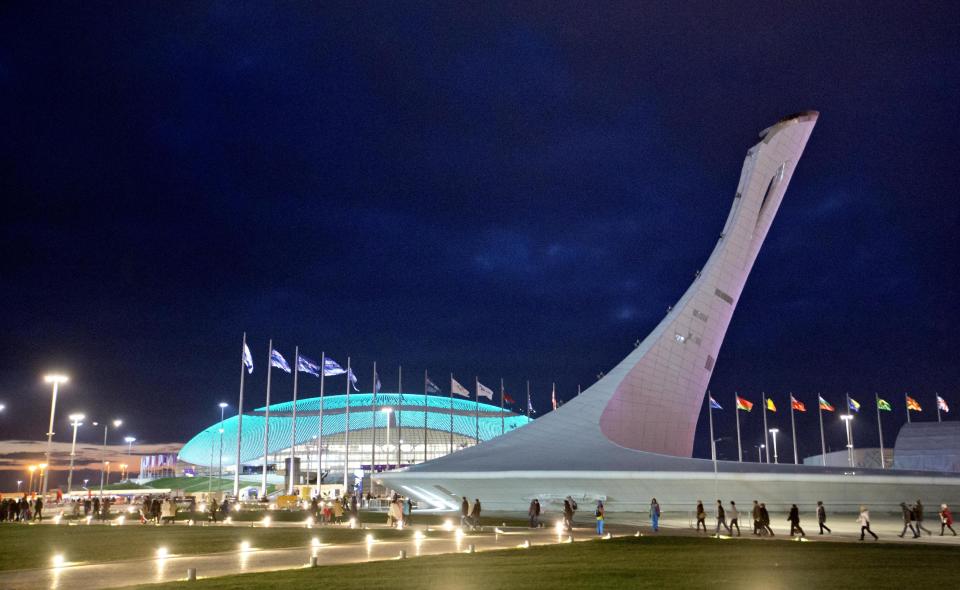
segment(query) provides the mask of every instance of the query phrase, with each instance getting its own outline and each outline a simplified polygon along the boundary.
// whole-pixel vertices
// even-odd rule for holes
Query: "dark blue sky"
[[[221,399],[236,405],[240,335],[246,329],[259,368],[270,336],[289,358],[296,343],[310,356],[354,357],[364,384],[376,359],[391,389],[399,362],[417,390],[425,367],[444,383],[448,372],[494,384],[502,375],[513,393],[532,379],[536,406],[547,409],[551,380],[565,398],[619,361],[662,317],[709,255],[731,202],[745,153],[761,130],[786,114],[814,108],[822,115],[735,314],[710,387],[722,401],[738,389],[754,399],[765,389],[785,408],[787,390],[811,404],[818,390],[838,402],[846,390],[864,400],[877,390],[899,404],[889,419],[889,445],[903,416],[902,391],[913,391],[931,411],[934,390],[960,406],[960,373],[956,345],[960,256],[960,12],[953,3],[885,3],[786,3],[774,9],[766,3],[523,3],[402,7],[379,3],[324,6],[319,3],[65,3],[7,2],[0,9],[0,285],[0,397],[9,409],[0,419],[0,438],[42,438],[50,401],[42,372],[60,366],[74,377],[62,396],[59,434],[70,410],[125,417],[131,433],[148,442],[182,441],[216,419]],[[803,419],[802,455],[818,450],[815,415]],[[258,370],[248,384],[248,401],[262,404],[265,374]],[[857,425],[858,446],[876,444],[869,419]],[[744,421],[745,441],[762,437],[756,411]],[[290,378],[276,378],[275,400],[290,398]],[[726,412],[719,436],[732,436],[732,412]],[[695,453],[708,455],[704,420]],[[830,424],[828,434],[839,447],[843,429]]]

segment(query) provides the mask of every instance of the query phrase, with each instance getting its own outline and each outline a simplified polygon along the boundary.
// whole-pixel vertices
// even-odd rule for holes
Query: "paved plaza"
[[[170,555],[164,558],[138,559],[100,563],[68,563],[64,566],[0,572],[0,587],[9,589],[108,588],[184,580],[188,569],[195,568],[199,578],[308,567],[312,556],[317,556],[318,566],[358,563],[397,559],[403,551],[408,559],[473,550],[478,552],[519,548],[525,546],[575,542],[596,541],[597,536],[592,528],[578,526],[571,535],[558,533],[549,519],[542,529],[486,526],[482,532],[461,534],[436,528],[414,527],[413,532],[424,532],[423,538],[300,547],[281,549],[259,549],[253,545],[249,549],[203,555]],[[934,521],[927,523],[928,528],[936,524],[933,536],[924,535],[921,539],[897,538],[903,524],[892,518],[876,519],[874,529],[880,537],[880,543],[960,546],[960,537],[939,535],[939,525]],[[804,523],[808,541],[859,543],[859,530],[852,515],[835,515],[829,523],[834,534],[820,536],[812,519]],[[615,537],[653,534],[641,515],[611,515],[607,529]],[[693,530],[684,517],[677,516],[672,520],[668,517],[658,536],[710,537]],[[776,538],[757,538],[746,529],[740,541],[753,543],[790,542],[785,527],[773,522]],[[367,529],[373,538],[386,527],[374,525]],[[318,537],[322,536],[323,528],[317,528]],[[277,523],[275,527],[294,526]],[[64,526],[50,523],[41,526]],[[511,514],[503,518],[516,518]]]

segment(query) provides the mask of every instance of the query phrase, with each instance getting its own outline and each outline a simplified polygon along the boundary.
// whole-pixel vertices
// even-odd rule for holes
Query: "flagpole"
[[[477,397],[474,401],[477,405],[475,406],[476,412],[476,431],[474,434],[477,442],[474,444],[480,444],[480,377],[474,377],[473,380],[477,387],[475,391]]]
[[[449,449],[448,454],[453,454],[453,430],[454,426],[453,399],[453,386],[454,380],[452,372],[450,375],[451,385],[449,403],[450,422],[449,443]]]
[[[293,371],[294,383],[292,409],[291,440],[290,457],[288,469],[287,468],[289,483],[287,489],[288,495],[293,495],[294,487],[294,464],[296,440],[296,411],[299,367],[299,348],[297,344],[295,347],[295,361]]]
[[[853,441],[852,424],[852,420],[848,419],[847,424],[849,435],[849,440],[848,451],[850,466],[855,468],[855,454]],[[848,391],[846,397],[847,405],[846,410],[848,415],[852,417],[851,411],[850,396]]]
[[[937,413],[938,423],[942,422],[941,421],[941,412],[939,400],[939,394],[935,392],[936,403]]]
[[[766,463],[769,463],[769,435],[767,421],[767,407],[765,393],[762,393],[762,407],[763,417],[764,439],[765,439],[764,443],[765,457]]]
[[[241,353],[241,362],[240,387],[238,404],[237,427],[237,437],[235,469],[233,492],[234,497],[239,499],[239,479],[241,468],[241,463],[240,459],[241,455],[242,427],[245,370],[246,369],[244,360],[246,349],[246,334],[244,331],[243,336],[243,343]]]
[[[742,456],[741,437],[740,433],[739,412],[738,395],[735,391],[735,402],[734,404],[736,420],[736,428],[738,451],[738,462],[742,462]]]
[[[501,420],[501,437],[505,432],[504,404],[504,382],[502,376],[500,380],[501,390],[500,410]]]
[[[371,448],[370,484],[368,493],[372,494],[374,486],[375,454],[376,439],[377,405],[377,382],[378,380],[376,366],[376,361],[373,362],[373,385],[372,389],[373,393],[372,408]]]
[[[321,486],[323,445],[322,447],[323,433],[324,390],[326,363],[325,351],[321,353],[320,390],[320,402],[318,426],[317,463],[317,495],[320,496]]]
[[[270,403],[270,397],[272,358],[272,338],[268,343],[267,381],[266,398],[265,423],[264,432],[264,453],[262,465],[262,480],[260,494],[261,499],[266,497],[267,473],[267,461],[269,446],[269,425]]]
[[[427,431],[428,433],[427,411],[428,409],[428,383],[429,379],[427,370],[425,368],[424,373],[424,398],[423,396],[424,403],[423,407],[424,419],[424,463],[428,460],[427,448],[428,440]]]
[[[529,380],[526,381],[527,397],[527,402],[526,415],[529,421],[531,413],[530,410],[531,406],[530,391],[530,384]]]
[[[402,365],[398,365],[398,408],[396,418],[397,436],[398,440],[397,451],[397,468],[401,468],[402,452],[401,444],[402,440],[402,431],[401,410],[403,406],[402,385]],[[389,423],[389,415],[387,419]]]
[[[907,401],[908,396],[909,397],[907,393],[904,394],[905,400],[905,409],[906,407],[907,420],[908,424],[911,423],[911,418],[909,404]]]
[[[347,362],[346,396],[345,409],[345,430],[344,463],[344,492],[345,498],[349,493],[349,444],[350,422],[350,401],[351,379],[352,372],[351,367],[351,360],[348,355]]]
[[[711,445],[710,444],[711,452],[711,458],[714,464],[715,472],[716,470],[716,454],[712,410],[711,395],[709,389],[707,393],[708,395],[707,399],[709,422],[709,429]]]
[[[821,397],[821,393],[818,393],[818,408],[819,422],[821,438],[822,454],[821,454],[823,466],[826,466],[826,454],[825,439],[823,422],[822,415],[822,406],[820,402]]]
[[[798,455],[795,429],[794,406],[793,408],[794,398],[791,392],[790,394],[791,420],[791,424],[793,444],[793,452],[795,463],[795,465],[798,464]]]
[[[877,418],[878,424],[878,428],[880,448],[880,452],[881,468],[885,469],[884,447],[883,438],[881,418],[879,404],[879,398],[878,393],[875,392],[875,401]]]

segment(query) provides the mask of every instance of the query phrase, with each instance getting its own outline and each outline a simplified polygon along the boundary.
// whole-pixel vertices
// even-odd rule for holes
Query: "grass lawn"
[[[339,590],[368,590],[372,588],[486,590],[514,588],[581,589],[694,588],[821,588],[872,589],[898,586],[898,581],[907,580],[918,587],[938,587],[953,576],[952,564],[958,555],[955,547],[879,544],[700,539],[681,537],[644,537],[548,546],[481,553],[437,556],[395,561],[324,567],[212,578],[189,584],[182,583],[142,586],[143,590],[158,590],[167,588],[287,590],[291,588],[335,587]]]
[[[369,531],[337,528],[297,528],[150,526],[128,524],[121,527],[108,526],[22,525],[10,523],[0,527],[0,571],[50,566],[51,555],[55,552],[62,553],[70,562],[95,562],[154,557],[157,547],[165,546],[171,554],[201,554],[236,550],[240,542],[246,540],[258,548],[278,548],[308,546],[315,536],[325,543],[340,543],[361,542]],[[371,531],[379,539],[393,539],[407,537],[412,532],[386,529]]]

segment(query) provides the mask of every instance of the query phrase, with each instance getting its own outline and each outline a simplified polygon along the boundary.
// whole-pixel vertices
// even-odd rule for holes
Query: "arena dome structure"
[[[349,460],[349,473],[369,472],[373,460],[377,472],[422,463],[498,437],[531,422],[529,417],[498,406],[455,397],[406,393],[357,393],[349,395],[349,454],[345,447],[347,440],[347,395],[325,395],[322,399],[322,443],[320,435],[321,397],[299,399],[296,403],[296,441],[293,441],[293,402],[271,404],[269,415],[269,451],[267,455],[267,473],[272,482],[285,478],[293,446],[295,483],[316,483],[319,465],[323,484],[343,484],[345,459]],[[196,473],[218,473],[221,463],[224,476],[235,474],[237,466],[237,415],[209,426],[189,440],[178,453],[179,460],[194,465]],[[261,474],[263,466],[266,406],[243,414],[240,460],[241,474]]]

